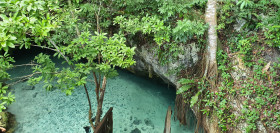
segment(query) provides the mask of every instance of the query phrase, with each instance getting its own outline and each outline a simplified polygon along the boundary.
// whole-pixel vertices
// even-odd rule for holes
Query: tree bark
[[[84,88],[86,93],[89,106],[89,118],[88,116],[89,122],[93,130],[95,129],[94,124],[93,126],[92,115],[92,110],[90,98],[88,92],[88,88],[87,90],[86,84],[84,84]]]
[[[217,45],[217,38],[218,40],[216,28],[217,26],[217,19],[216,10],[217,0],[208,0],[206,9],[205,18],[205,22],[209,25],[208,34],[207,47],[205,57],[206,60],[205,65],[206,63],[205,69],[204,76],[209,80],[211,85],[215,85],[215,83],[217,76],[217,63],[216,59]]]
[[[97,112],[96,114],[96,118],[95,125],[97,126],[99,123],[101,119],[102,111],[103,102],[106,86],[107,80],[106,76],[103,76],[102,87],[100,90],[100,94],[99,98],[97,102],[98,102]]]

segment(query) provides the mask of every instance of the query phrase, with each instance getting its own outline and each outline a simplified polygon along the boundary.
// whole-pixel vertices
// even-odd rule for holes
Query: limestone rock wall
[[[176,69],[179,67],[188,68],[186,67],[191,67],[197,62],[199,58],[198,54],[197,54],[199,50],[195,45],[194,43],[180,47],[184,50],[184,54],[179,55],[177,60],[174,61],[165,65],[161,65],[158,60],[158,57],[156,56],[156,52],[154,49],[158,46],[151,46],[145,45],[139,46],[137,47],[135,56],[136,64],[130,68],[131,71],[137,74],[143,75],[147,75],[147,76],[152,74],[158,76],[162,79],[167,83],[172,85],[177,86],[177,82],[178,78],[175,74],[170,74],[171,71]]]

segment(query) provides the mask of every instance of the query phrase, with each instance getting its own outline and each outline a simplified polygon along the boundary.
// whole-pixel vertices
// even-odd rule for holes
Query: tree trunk
[[[104,97],[106,86],[107,80],[106,76],[103,76],[102,87],[100,90],[100,94],[99,98],[97,102],[98,103],[97,107],[98,105],[97,109],[96,118],[95,125],[97,126],[99,123],[101,119],[102,111],[102,109]]]
[[[217,31],[216,33],[217,21],[216,10],[217,0],[208,0],[206,10],[205,17],[205,21],[209,26],[208,33],[208,37],[206,53],[205,55],[206,63],[204,75],[210,82],[211,85],[215,85],[215,83],[217,76],[217,63],[216,59],[217,43]]]
[[[95,129],[94,124],[93,126],[92,115],[92,111],[91,102],[89,97],[88,90],[86,86],[86,84],[84,84],[84,88],[86,93],[89,106],[89,117],[88,115],[89,122],[93,130]]]

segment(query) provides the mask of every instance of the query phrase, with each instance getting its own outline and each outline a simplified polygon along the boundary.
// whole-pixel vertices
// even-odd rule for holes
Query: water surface
[[[168,106],[171,105],[173,109],[176,94],[174,88],[168,88],[167,84],[162,84],[150,79],[136,76],[124,70],[118,70],[119,76],[108,80],[106,93],[105,94],[103,109],[105,113],[110,107],[113,107],[113,129],[114,133],[129,133],[139,131],[139,130],[143,133],[162,133],[164,128],[164,122]],[[76,88],[74,92],[71,96],[66,96],[61,90],[47,91],[43,88],[44,83],[39,83],[33,87],[28,86],[26,82],[21,82],[11,87],[16,97],[16,102],[9,106],[8,110],[15,115],[19,124],[16,130],[16,133],[85,133],[83,126],[89,126],[88,119],[88,104],[85,92],[82,87]],[[194,130],[180,125],[178,121],[172,120],[172,125],[171,129],[172,133],[193,133]],[[25,75],[31,72],[30,67],[19,67],[10,71],[10,73],[13,77]],[[95,115],[96,104],[93,84],[87,84],[89,89],[94,111]],[[21,56],[17,58],[17,63],[28,63],[33,57],[21,54]],[[59,60],[54,60],[58,63],[62,62]]]

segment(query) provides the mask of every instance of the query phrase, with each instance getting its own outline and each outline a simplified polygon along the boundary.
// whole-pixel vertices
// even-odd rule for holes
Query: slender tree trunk
[[[89,122],[93,130],[95,129],[94,125],[92,121],[92,110],[90,98],[88,92],[88,90],[85,84],[84,83],[84,88],[86,93],[89,106],[89,118],[88,116]]]
[[[211,85],[215,85],[215,83],[217,76],[217,63],[216,59],[217,43],[217,31],[216,33],[217,21],[216,10],[217,0],[208,0],[206,9],[205,18],[206,23],[209,25],[208,33],[208,37],[207,46],[205,57],[206,59],[206,63],[204,75],[210,82]]]
[[[106,88],[107,79],[106,76],[103,76],[102,87],[100,90],[100,94],[99,99],[97,102],[98,102],[98,106],[96,116],[96,123],[95,121],[96,126],[98,125],[101,119],[102,112],[102,108],[103,104],[104,96]]]
[[[94,132],[95,128],[92,120],[92,108],[91,101],[89,95],[88,90],[86,86],[86,84],[84,84],[84,88],[86,93],[89,106],[88,117],[89,122]],[[75,25],[76,33],[79,38],[80,35],[81,34],[79,29],[77,25]],[[69,9],[70,8],[72,8],[71,0],[68,0]],[[75,15],[71,9],[70,10],[73,20],[75,17]],[[82,48],[84,48],[84,45],[82,45]],[[67,60],[66,57],[65,59]]]
[[[101,82],[101,74],[100,72],[97,79],[97,75],[94,73],[93,73],[96,84],[96,90],[95,88],[97,100],[97,110],[96,115],[95,126],[99,126],[98,125],[100,122],[101,121],[102,109],[104,97],[105,92],[106,88],[107,79],[105,75],[103,76],[102,85],[100,88]],[[100,14],[102,3],[102,1],[99,1],[99,6],[98,11],[95,12],[96,22],[97,25],[96,29],[97,27],[97,32],[99,33],[101,32],[100,21],[101,17]],[[101,62],[101,59],[102,57],[100,52],[98,55],[98,64],[102,63]]]

